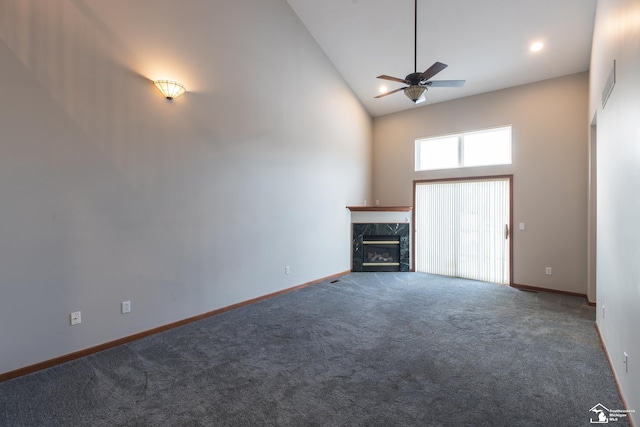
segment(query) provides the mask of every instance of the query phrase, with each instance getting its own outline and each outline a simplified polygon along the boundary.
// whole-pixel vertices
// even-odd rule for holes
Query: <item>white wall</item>
[[[0,373],[5,372],[350,269],[350,213],[345,207],[371,197],[371,119],[284,0],[218,1],[122,0],[0,0],[0,132]],[[189,92],[172,102],[164,100],[149,81],[157,77],[181,80]],[[82,310],[82,325],[69,327],[69,312]],[[120,301],[132,300],[132,313],[120,315]]]
[[[640,228],[637,223],[640,216],[640,204],[637,196],[640,185],[640,134],[639,130],[640,106],[640,0],[607,0],[598,2],[592,52],[590,88],[590,117],[596,117],[597,128],[597,322],[629,409],[640,411],[640,333],[638,327],[640,323]],[[601,105],[601,94],[614,60],[616,61],[616,82],[605,108]],[[624,351],[629,355],[628,373],[623,362]],[[640,419],[636,412],[635,417],[636,424]]]
[[[514,224],[525,223],[525,231],[514,229],[514,283],[587,295],[587,184],[588,136],[587,132],[588,74],[585,72],[508,89],[418,108],[374,119],[374,199],[380,200],[380,205],[413,205],[413,180],[504,174],[514,174]],[[512,124],[513,138],[513,165],[418,172],[414,171],[414,142],[416,138],[435,136]],[[545,275],[545,267],[552,267],[553,275]]]

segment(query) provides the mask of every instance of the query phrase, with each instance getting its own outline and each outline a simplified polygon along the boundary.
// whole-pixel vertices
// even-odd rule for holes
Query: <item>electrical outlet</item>
[[[519,230],[525,230],[525,224],[523,223],[519,223]]]
[[[79,310],[78,312],[74,312],[70,314],[70,325],[76,325],[81,323],[81,313]]]
[[[123,301],[121,304],[121,312],[122,314],[129,313],[131,310],[131,301]]]
[[[288,274],[286,275],[290,274],[290,266],[286,265],[288,266],[285,266],[285,274]]]
[[[546,267],[545,272],[546,275],[552,275],[552,268],[550,267]]]

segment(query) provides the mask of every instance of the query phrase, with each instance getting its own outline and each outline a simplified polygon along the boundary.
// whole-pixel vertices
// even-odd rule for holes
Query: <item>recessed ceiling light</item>
[[[545,45],[541,42],[533,42],[530,47],[530,51],[535,52],[541,51],[544,46]]]
[[[379,88],[379,92],[381,93],[385,93],[387,90],[387,86],[383,85],[382,84]]]

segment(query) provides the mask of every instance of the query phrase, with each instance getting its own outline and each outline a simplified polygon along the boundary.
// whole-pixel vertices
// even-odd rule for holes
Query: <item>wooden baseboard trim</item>
[[[511,287],[522,290],[528,291],[543,292],[552,293],[571,296],[581,297],[587,300],[587,302],[591,305],[586,294],[577,293],[559,290],[531,286],[513,283]],[[595,303],[592,304],[595,306]]]
[[[23,376],[92,354],[102,351],[124,344],[152,335],[208,318],[234,309],[248,305],[284,294],[310,286],[323,282],[335,279],[349,273],[351,271],[346,271],[329,276],[289,288],[244,301],[228,306],[158,327],[121,338],[51,359],[4,373],[0,374],[0,382],[2,382]]]
[[[604,340],[601,331],[597,322],[594,322],[594,326],[598,335],[601,346],[602,347],[608,362],[609,366],[614,377],[614,379],[617,389],[622,401],[625,410],[630,410],[622,391],[618,377],[614,368],[614,365],[611,357]],[[627,418],[631,427],[635,427],[634,419],[632,417],[630,413]]]

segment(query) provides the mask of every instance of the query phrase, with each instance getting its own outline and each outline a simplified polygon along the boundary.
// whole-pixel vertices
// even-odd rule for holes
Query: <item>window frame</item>
[[[415,172],[443,170],[449,170],[467,168],[493,166],[513,165],[513,130],[511,124],[463,132],[458,133],[446,134],[431,137],[415,138],[414,167]],[[506,130],[509,129],[509,161],[506,163],[503,162],[480,165],[464,165],[464,140],[465,136],[496,131]],[[457,155],[458,161],[457,166],[451,167],[425,168],[422,164],[421,158],[422,154],[422,144],[427,141],[430,141],[451,138],[457,138]]]

